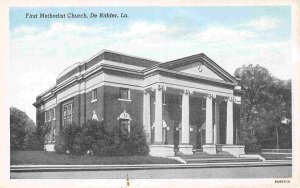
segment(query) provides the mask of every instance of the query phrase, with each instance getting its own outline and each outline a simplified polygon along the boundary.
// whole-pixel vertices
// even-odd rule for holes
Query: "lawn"
[[[11,165],[69,165],[110,165],[115,164],[113,165],[120,164],[176,164],[181,163],[175,160],[166,158],[146,156],[126,156],[110,157],[88,156],[86,155],[80,156],[61,154],[58,154],[54,152],[38,151],[11,151],[10,162]]]

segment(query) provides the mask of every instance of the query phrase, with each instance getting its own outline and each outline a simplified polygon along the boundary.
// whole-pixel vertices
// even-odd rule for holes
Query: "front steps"
[[[254,158],[196,158],[192,159],[183,159],[185,160],[187,164],[204,163],[227,163],[244,162],[260,162],[261,160]]]
[[[260,162],[261,160],[257,158],[243,157],[236,157],[232,155],[227,152],[219,152],[216,154],[208,154],[205,152],[199,151],[195,151],[193,155],[182,155],[179,153],[177,153],[182,159],[186,161],[187,164],[204,163],[226,163],[245,162]]]

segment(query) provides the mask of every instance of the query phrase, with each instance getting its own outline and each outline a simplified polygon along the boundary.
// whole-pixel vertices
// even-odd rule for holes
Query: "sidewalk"
[[[227,168],[234,167],[249,167],[272,166],[292,166],[292,162],[284,160],[272,160],[274,161],[254,162],[241,162],[219,163],[212,163],[190,164],[159,164],[125,165],[13,165],[9,168],[11,172],[29,172],[62,171],[107,171],[128,170],[136,170],[159,169],[176,169],[199,168],[220,168],[229,167]]]

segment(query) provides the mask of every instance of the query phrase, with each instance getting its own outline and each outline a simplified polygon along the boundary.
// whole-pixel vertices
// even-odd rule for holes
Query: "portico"
[[[218,149],[219,150],[227,151],[235,155],[243,154],[243,152],[236,154],[233,150],[240,149],[241,146],[234,145],[233,107],[234,99],[233,95],[228,95],[224,96],[220,94],[205,93],[194,91],[190,89],[184,89],[180,88],[168,87],[165,85],[158,84],[157,86],[147,90],[144,93],[144,114],[145,112],[144,121],[144,126],[148,136],[148,141],[150,144],[150,155],[157,156],[174,156],[174,139],[172,143],[166,142],[166,138],[165,134],[172,137],[169,126],[174,126],[174,124],[167,124],[164,128],[163,121],[169,117],[164,117],[163,109],[164,105],[169,105],[167,100],[163,105],[163,96],[167,94],[176,94],[181,100],[181,127],[179,127],[179,143],[177,147],[182,154],[189,155],[193,155],[193,147],[190,136],[193,131],[200,131],[198,130],[194,130],[190,125],[190,96],[196,97],[205,101],[205,117],[202,118],[205,123],[205,142],[200,145],[203,150],[209,154],[216,154]],[[220,142],[220,103],[226,103],[226,125],[225,130],[226,140],[225,144]],[[155,109],[154,122],[151,127],[151,111],[150,98],[151,94],[155,96],[155,102],[154,107]],[[154,134],[151,135],[151,129],[154,129]],[[153,141],[151,144],[151,136],[154,136]],[[170,128],[174,130],[174,127]]]
[[[144,127],[147,133],[150,146],[150,155],[157,156],[174,156],[174,148],[184,155],[192,155],[194,149],[200,149],[209,154],[215,154],[221,151],[226,151],[237,157],[241,154],[244,154],[244,146],[240,145],[236,141],[239,123],[239,119],[235,120],[236,124],[234,126],[234,111],[239,112],[241,93],[241,89],[237,80],[228,79],[228,75],[224,75],[224,72],[218,73],[220,70],[213,70],[209,63],[205,63],[199,59],[200,63],[188,63],[184,65],[178,64],[174,62],[167,66],[161,66],[159,70],[149,70],[149,76],[145,77],[144,102]],[[208,77],[199,77],[204,74]],[[238,113],[235,117],[239,117]]]

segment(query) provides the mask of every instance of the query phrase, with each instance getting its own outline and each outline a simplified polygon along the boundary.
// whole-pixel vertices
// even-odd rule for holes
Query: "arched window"
[[[123,133],[125,134],[129,134],[130,132],[130,123],[131,119],[129,114],[128,114],[125,109],[124,112],[120,114],[120,116],[116,119],[118,119],[120,128]]]

